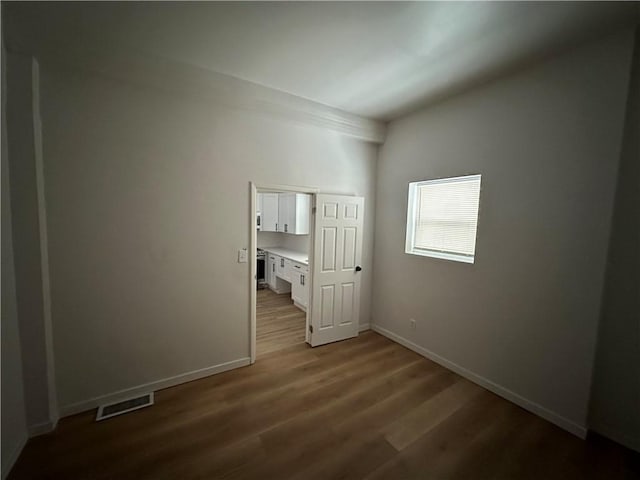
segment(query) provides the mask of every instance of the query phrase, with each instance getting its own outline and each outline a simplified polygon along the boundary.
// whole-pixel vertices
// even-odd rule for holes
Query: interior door
[[[359,315],[363,226],[364,198],[336,195],[316,194],[316,206],[312,278],[310,331],[309,342],[313,347],[357,336],[359,328]]]

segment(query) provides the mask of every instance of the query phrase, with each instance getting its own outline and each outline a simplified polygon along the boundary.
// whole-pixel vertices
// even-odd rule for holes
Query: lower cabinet
[[[291,261],[281,256],[269,253],[268,256],[268,260],[266,278],[267,283],[270,289],[279,294],[287,293],[291,291],[291,280],[288,272]]]
[[[308,303],[309,294],[308,279],[308,267],[298,263],[292,262],[291,271],[292,299],[297,306],[302,307],[306,310]]]
[[[267,262],[266,281],[270,289],[279,294],[286,293],[291,291],[291,297],[296,306],[306,311],[308,305],[309,293],[309,267],[305,265],[281,256],[269,253]]]
[[[271,289],[275,290],[277,285],[276,269],[276,265],[280,258],[274,255],[270,254],[268,256],[268,266],[266,274],[266,279],[267,283]]]

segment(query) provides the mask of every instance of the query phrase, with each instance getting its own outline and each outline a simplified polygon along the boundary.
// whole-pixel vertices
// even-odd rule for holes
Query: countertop
[[[281,247],[261,247],[264,251],[287,258],[291,260],[308,266],[308,254],[304,252],[300,252]]]

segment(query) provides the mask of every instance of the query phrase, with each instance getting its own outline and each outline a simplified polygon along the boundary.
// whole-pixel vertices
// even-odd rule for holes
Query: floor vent
[[[154,393],[153,392],[125,400],[119,402],[101,406],[98,409],[96,421],[100,421],[106,419],[142,408],[153,405],[154,401]]]

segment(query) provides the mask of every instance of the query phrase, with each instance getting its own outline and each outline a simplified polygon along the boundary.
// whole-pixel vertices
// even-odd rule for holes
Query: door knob
[[[362,270],[361,266],[356,266],[355,269],[356,272],[360,272]]]

